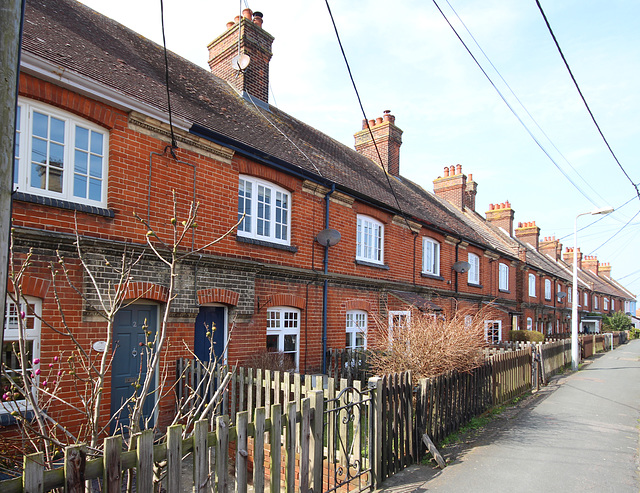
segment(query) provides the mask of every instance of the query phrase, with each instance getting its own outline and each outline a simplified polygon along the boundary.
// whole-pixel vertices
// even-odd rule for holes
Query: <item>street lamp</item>
[[[608,207],[600,208],[589,212],[578,214],[575,219],[574,224],[574,239],[573,262],[572,310],[571,350],[572,356],[572,369],[577,371],[580,358],[578,339],[578,305],[579,301],[578,297],[577,274],[577,221],[580,216],[589,215],[597,215],[608,214],[614,211],[614,207]]]

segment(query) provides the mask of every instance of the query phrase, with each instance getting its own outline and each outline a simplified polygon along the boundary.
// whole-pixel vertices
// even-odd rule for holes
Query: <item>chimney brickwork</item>
[[[606,262],[607,263],[601,263],[599,266],[599,275],[608,279],[611,279],[611,267],[610,263]]]
[[[572,247],[568,247],[565,251],[563,255],[563,258],[564,262],[570,265],[573,265],[574,248]],[[577,261],[578,269],[582,270],[582,253],[580,252],[580,248],[577,248]]]
[[[563,245],[558,242],[560,241],[556,239],[554,235],[551,237],[544,237],[543,241],[540,242],[539,247],[539,251],[544,254],[548,255],[556,261],[560,260],[562,256],[562,249]]]
[[[379,117],[375,120],[368,121],[363,120],[362,130],[354,134],[356,151],[378,164],[382,164],[383,168],[390,174],[394,176],[399,176],[399,154],[402,141],[401,137],[403,132],[395,124],[395,116],[391,115],[389,110],[386,110],[383,117]],[[380,163],[374,142],[371,136],[372,133],[383,163]],[[369,131],[370,126],[371,133]]]
[[[506,201],[505,203],[495,204],[490,204],[489,210],[486,213],[486,220],[494,226],[503,228],[510,236],[513,236],[513,223],[515,212],[511,207],[510,201]]]
[[[540,228],[536,226],[535,220],[532,222],[518,223],[518,227],[515,231],[515,236],[520,240],[533,246],[537,252],[539,249],[539,238]]]
[[[254,13],[249,9],[244,9],[242,17],[236,17],[236,21],[227,23],[227,30],[208,45],[209,55],[208,63],[213,74],[228,82],[239,92],[245,92],[268,104],[269,74],[269,63],[272,56],[272,45],[274,37],[262,29],[262,15],[259,11]],[[238,55],[238,29],[242,29],[240,43],[240,54],[247,54],[250,58],[250,63],[244,71],[239,72],[232,67],[232,59]]]
[[[462,166],[458,164],[455,166],[444,167],[444,176],[437,178],[434,182],[434,193],[439,197],[449,202],[461,210],[468,208],[475,211],[475,202],[477,190],[477,183],[472,180],[472,173],[468,177],[462,173]]]
[[[597,256],[584,256],[583,258],[582,265],[584,269],[589,271],[597,276],[599,275],[599,261],[597,260]]]

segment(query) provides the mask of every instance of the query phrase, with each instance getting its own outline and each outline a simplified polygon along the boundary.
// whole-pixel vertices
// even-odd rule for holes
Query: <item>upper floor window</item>
[[[5,305],[5,324],[4,339],[2,347],[1,362],[5,373],[0,374],[0,397],[4,403],[0,405],[0,413],[4,411],[14,411],[20,409],[26,409],[26,400],[23,395],[17,394],[10,395],[9,401],[2,396],[11,387],[10,379],[16,382],[18,386],[24,388],[22,382],[25,371],[35,370],[39,367],[40,346],[40,330],[41,300],[33,298],[27,298],[26,302],[22,301],[19,305],[8,299]],[[20,320],[24,329],[23,338],[26,354],[27,368],[23,368],[19,348]],[[38,378],[34,371],[33,377],[35,382]]]
[[[503,263],[499,263],[499,290],[508,291],[509,287],[509,267]]]
[[[532,297],[536,297],[536,279],[535,275],[530,273],[528,277],[529,283],[529,296]]]
[[[571,287],[567,286],[567,297],[568,303],[571,303],[572,301],[572,291]]]
[[[238,235],[286,245],[290,245],[290,222],[291,196],[289,192],[273,184],[251,177],[241,175],[239,179],[238,196],[238,221],[244,215],[244,219],[238,227]]]
[[[346,315],[346,349],[354,350],[357,349],[366,349],[367,325],[367,313],[362,310],[349,310]]]
[[[438,276],[440,275],[440,244],[436,241],[430,238],[425,237],[423,240],[423,273]]]
[[[469,252],[468,257],[468,261],[470,265],[470,268],[468,272],[468,283],[479,284],[479,256]]]
[[[544,285],[545,287],[545,300],[550,300],[551,298],[551,282],[549,279],[545,279]]]
[[[278,352],[283,354],[285,367],[297,370],[299,363],[299,341],[300,319],[300,312],[298,309],[286,307],[275,307],[267,310],[267,339],[266,344],[268,352]]]
[[[613,299],[611,299],[611,310],[614,311],[615,309],[615,300]]]
[[[583,292],[584,307],[587,308],[588,308],[588,294],[587,292]]]
[[[18,104],[14,169],[14,188],[29,193],[96,206],[105,206],[106,196],[108,133],[102,128],[71,114],[41,103],[20,99]]]
[[[527,317],[527,330],[532,330],[533,328],[533,322],[531,317]]]
[[[594,296],[593,301],[593,306],[595,310],[599,309],[598,302],[598,297]]]
[[[608,298],[604,298],[603,301],[603,309],[606,311],[610,310],[609,309],[609,300]]]
[[[383,263],[383,250],[384,228],[381,222],[367,216],[358,215],[357,220],[357,234],[356,259],[381,264]]]

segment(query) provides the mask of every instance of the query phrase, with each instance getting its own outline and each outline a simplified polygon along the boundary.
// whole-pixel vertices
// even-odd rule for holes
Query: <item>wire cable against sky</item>
[[[436,0],[432,0],[434,4],[454,33],[483,74],[513,114],[521,124],[530,136],[542,151],[551,161],[554,165],[571,184],[590,202],[598,208],[598,204],[591,199],[572,179],[559,165],[520,117],[501,91],[496,85],[471,51],[467,45],[438,4]]]
[[[367,122],[367,128],[373,143],[381,166],[384,172],[390,190],[395,200],[397,206],[406,224],[410,231],[413,231],[399,202],[399,200],[391,182],[388,171],[384,167],[382,158],[370,126],[356,85],[343,47],[335,21],[329,5],[328,0],[324,0],[327,7],[342,55],[353,87],[362,113],[365,121]]]
[[[571,169],[591,190],[594,193],[605,203],[608,202],[599,193],[573,166],[557,147],[555,144],[542,128],[517,95],[488,56],[469,29],[455,9],[448,0],[445,1],[456,17],[487,61],[502,81],[511,94],[522,108],[533,123],[556,151]]]
[[[591,110],[577,82],[565,57],[562,51],[554,33],[544,12],[540,4],[539,0],[536,0],[536,3],[549,31],[560,55],[580,96],[593,122],[615,161],[626,177],[633,186],[638,197],[640,200],[640,189],[638,184],[634,183],[618,159],[604,135]]]
[[[622,226],[619,230],[606,240],[600,245],[590,252],[592,253],[588,254],[591,255],[614,238],[627,227],[632,220],[636,218],[640,214],[640,210],[638,210],[638,212]]]

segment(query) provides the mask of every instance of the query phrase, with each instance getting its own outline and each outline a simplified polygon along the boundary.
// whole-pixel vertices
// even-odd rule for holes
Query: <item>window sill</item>
[[[441,275],[436,275],[422,272],[421,275],[421,277],[426,278],[437,280],[444,280],[444,277],[440,276]]]
[[[17,418],[11,414],[11,412],[3,409],[0,413],[0,426],[9,426],[17,424]],[[30,421],[34,418],[34,414],[32,410],[18,410],[23,415],[26,420]]]
[[[59,208],[64,209],[87,213],[110,218],[115,218],[115,213],[113,210],[64,200],[27,193],[19,191],[15,191],[12,196],[14,200]]]
[[[236,235],[236,241],[245,243],[267,247],[274,248],[286,251],[293,253],[297,253],[298,249],[297,247],[293,246],[276,243],[243,236]]]
[[[499,289],[499,292],[503,293],[510,294],[510,291],[508,290],[503,289]]]
[[[389,266],[384,264],[380,264],[372,262],[356,259],[355,261],[356,265],[361,265],[376,268],[385,270],[389,270]]]
[[[467,285],[474,288],[478,288],[482,289],[483,287],[483,285],[475,283],[468,282]]]

